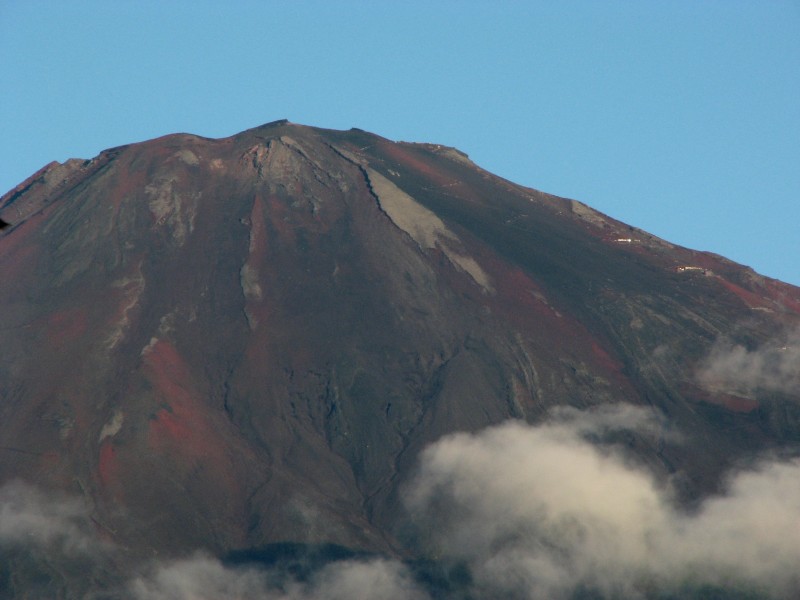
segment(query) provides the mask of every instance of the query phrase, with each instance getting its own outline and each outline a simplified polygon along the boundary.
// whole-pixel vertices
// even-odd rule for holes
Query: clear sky
[[[518,183],[585,202],[602,212],[679,244],[722,254],[770,276],[800,285],[800,0],[705,0],[399,1],[244,1],[0,0],[0,193],[6,192],[49,161],[93,157],[105,148],[181,131],[219,138],[276,119],[336,129],[359,127],[395,140],[435,142],[459,147],[481,166]]]

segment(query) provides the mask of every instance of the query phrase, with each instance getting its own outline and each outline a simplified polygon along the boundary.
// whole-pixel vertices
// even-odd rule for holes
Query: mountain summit
[[[300,553],[326,563],[342,554],[352,568],[364,557],[415,565],[428,574],[414,579],[414,594],[499,594],[476,561],[455,551],[412,518],[423,500],[419,479],[432,478],[433,451],[456,439],[505,448],[483,436],[510,420],[547,440],[580,439],[607,459],[609,452],[652,479],[654,489],[668,489],[675,511],[691,511],[728,489],[729,473],[765,456],[793,457],[800,441],[800,289],[768,278],[718,256],[678,247],[581,204],[517,185],[482,170],[459,150],[434,144],[397,143],[360,130],[332,131],[279,121],[220,140],[181,134],[107,150],[94,159],[49,164],[0,199],[0,476],[3,507],[37,506],[63,527],[36,546],[36,520],[29,521],[29,539],[0,526],[0,549],[6,557],[0,580],[9,596],[76,597],[114,588],[139,598],[159,597],[146,574],[150,560],[181,560],[200,550],[210,564],[281,564]],[[547,455],[543,441],[528,453],[488,454],[498,477],[514,460]],[[612,594],[619,590],[576,572],[586,593]],[[459,489],[451,479],[434,495],[443,502]],[[467,445],[455,454],[464,457],[477,447]],[[104,548],[78,552],[74,544]],[[467,481],[485,481],[472,470]]]

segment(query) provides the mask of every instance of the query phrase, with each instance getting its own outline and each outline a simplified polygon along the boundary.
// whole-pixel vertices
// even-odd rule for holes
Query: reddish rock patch
[[[722,392],[709,391],[688,383],[684,383],[681,387],[681,392],[685,394],[689,399],[723,407],[730,411],[738,413],[748,413],[757,409],[760,405],[756,400]]]
[[[719,279],[723,286],[742,300],[749,308],[759,308],[768,307],[768,303],[760,296],[743,288],[742,287],[723,278]]]
[[[401,145],[395,144],[387,140],[378,144],[382,152],[386,153],[387,156],[401,163],[420,174],[426,175],[433,183],[441,186],[453,184],[459,182],[456,178],[448,176],[425,161],[417,157],[410,151]]]
[[[49,315],[46,324],[49,342],[57,349],[73,342],[83,335],[87,329],[88,323],[87,312],[83,309],[76,308],[60,311]]]
[[[202,402],[200,394],[193,384],[193,378],[186,363],[171,343],[159,339],[148,349],[144,358],[146,375],[154,387],[164,406],[149,423],[149,444],[156,452],[167,453],[176,458],[194,462],[201,461],[220,474],[225,473],[230,467],[225,440],[210,414],[210,408]]]
[[[108,487],[117,479],[118,469],[117,453],[111,439],[107,438],[101,444],[99,449],[98,468],[98,475],[101,483],[104,487]]]

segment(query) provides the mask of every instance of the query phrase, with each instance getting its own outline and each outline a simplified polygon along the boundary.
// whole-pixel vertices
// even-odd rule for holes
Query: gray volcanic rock
[[[10,594],[46,579],[45,591],[66,596],[116,580],[128,565],[152,556],[182,556],[200,548],[220,557],[280,544],[325,544],[388,556],[423,556],[404,528],[399,496],[425,446],[454,431],[474,431],[514,418],[536,424],[555,406],[582,408],[623,403],[656,408],[672,436],[630,432],[624,442],[633,457],[663,480],[673,481],[680,501],[688,506],[718,489],[723,472],[765,450],[793,452],[800,440],[800,388],[787,371],[787,385],[749,384],[714,366],[721,343],[753,352],[800,328],[800,289],[765,277],[721,257],[674,246],[580,204],[516,185],[478,168],[462,152],[438,145],[398,143],[359,130],[329,131],[281,121],[218,140],[182,134],[108,150],[91,160],[52,163],[0,199],[0,482],[16,480],[78,498],[99,535],[122,553],[83,588],[60,562],[13,560],[3,577]]]

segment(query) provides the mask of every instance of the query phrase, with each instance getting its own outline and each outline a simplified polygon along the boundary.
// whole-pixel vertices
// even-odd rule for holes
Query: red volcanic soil
[[[768,300],[753,292],[747,290],[738,285],[731,282],[721,277],[719,280],[725,288],[741,299],[748,307],[752,308],[767,307],[771,304]]]
[[[780,305],[793,311],[800,314],[800,290],[797,288],[776,280],[769,279],[765,281],[764,286],[770,297]]]
[[[759,402],[756,400],[722,392],[715,392],[702,389],[694,385],[687,383],[683,383],[681,388],[688,396],[695,400],[724,407],[728,410],[738,413],[749,413],[755,410],[759,407]]]
[[[79,308],[74,308],[55,312],[48,316],[47,323],[48,341],[52,344],[54,348],[62,348],[74,342],[87,331],[88,325],[87,313],[85,309]]]
[[[164,407],[157,412],[150,423],[150,442],[154,448],[163,451],[175,452],[187,458],[208,460],[222,472],[225,465],[225,453],[224,442],[208,415],[209,408],[200,400],[201,396],[194,387],[192,374],[174,346],[170,343],[163,340],[159,340],[146,349],[144,355],[145,373],[155,388],[157,396],[163,401]]]
[[[458,179],[433,167],[432,165],[416,156],[413,152],[401,145],[392,143],[388,141],[378,142],[381,151],[407,168],[418,174],[422,175],[438,186],[445,186],[459,183]]]
[[[119,478],[119,467],[116,452],[112,440],[108,437],[101,443],[98,464],[98,474],[102,485],[107,488]]]

